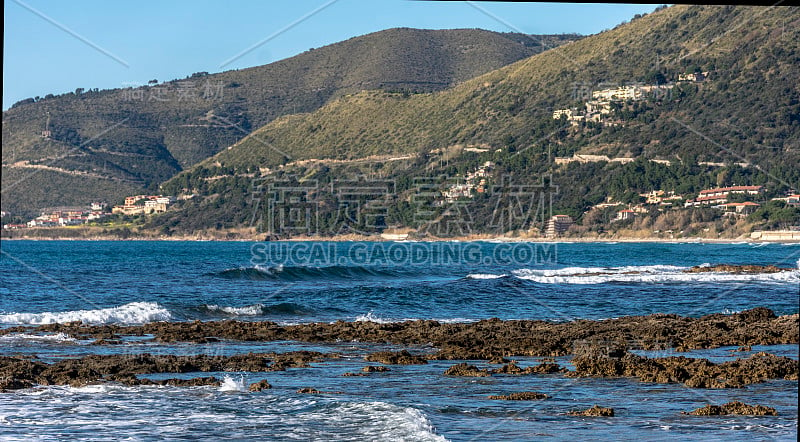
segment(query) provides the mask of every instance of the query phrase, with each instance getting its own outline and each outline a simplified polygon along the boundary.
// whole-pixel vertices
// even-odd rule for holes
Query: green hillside
[[[516,181],[531,184],[550,174],[560,190],[553,206],[580,219],[588,208],[610,196],[620,199],[668,185],[676,191],[691,193],[712,185],[763,184],[775,195],[800,186],[800,91],[800,9],[674,5],[612,29],[553,49],[475,78],[443,91],[419,94],[367,91],[341,97],[313,112],[279,118],[229,148],[165,183],[164,190],[174,193],[194,192],[213,197],[196,199],[183,210],[162,218],[171,226],[231,226],[243,223],[252,207],[245,201],[253,178],[295,174],[322,182],[351,174],[374,174],[398,181],[396,208],[401,211],[411,189],[408,181],[422,174],[463,174],[489,159]],[[666,93],[641,100],[616,102],[605,124],[589,122],[576,125],[552,117],[553,110],[584,106],[587,91],[637,83],[649,85],[667,82],[675,86]],[[576,153],[638,158],[634,163],[622,165],[609,162],[557,165],[555,157],[569,157]],[[377,155],[385,156],[364,165],[302,163],[304,159],[350,160]],[[681,73],[710,72],[707,81],[676,83]],[[462,146],[484,146],[486,153],[464,153]],[[395,161],[387,157],[411,155],[408,161]],[[671,166],[649,160],[670,161]]]
[[[251,131],[283,115],[311,111],[344,94],[376,89],[412,93],[436,91],[577,38],[573,35],[531,37],[478,30],[453,30],[435,31],[408,29],[390,29],[312,50],[291,58],[262,66],[214,74],[196,73],[184,79],[114,90],[78,89],[73,93],[22,100],[3,114],[3,188],[8,184],[7,176],[16,176],[46,165],[50,174],[59,174],[59,188],[52,192],[41,191],[48,185],[43,174],[36,174],[24,185],[3,193],[2,209],[14,212],[32,212],[44,206],[83,204],[92,199],[114,199],[123,196],[130,188],[141,189],[154,186],[239,140]],[[44,130],[51,131],[48,137],[41,136]],[[82,178],[88,174],[92,176],[89,182]]]
[[[798,68],[798,26],[788,26],[800,20],[800,10],[780,7],[769,11],[757,8],[693,7],[680,6],[663,10],[610,30],[527,59],[469,81],[443,92],[409,96],[371,90],[339,99],[310,114],[281,118],[208,161],[226,166],[270,165],[288,161],[276,149],[294,158],[352,158],[378,153],[403,153],[458,144],[487,144],[498,147],[532,148],[541,152],[541,138],[556,126],[551,120],[552,110],[578,104],[572,94],[579,85],[620,84],[649,81],[657,73],[670,80],[696,66],[711,73],[711,82],[681,86],[655,108],[631,109],[623,127],[616,130],[587,131],[558,139],[556,153],[563,156],[585,146],[615,156],[633,151],[650,157],[694,153],[703,161],[738,160],[736,156],[725,159],[718,149],[671,119],[678,119],[746,159],[770,159],[800,143],[798,89],[800,74]],[[763,145],[780,147],[765,152]]]

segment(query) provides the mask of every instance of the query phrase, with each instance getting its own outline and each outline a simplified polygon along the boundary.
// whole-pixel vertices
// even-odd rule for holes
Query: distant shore
[[[4,231],[0,239],[12,241],[24,240],[43,241],[209,241],[232,242],[299,242],[306,241],[329,242],[365,241],[376,242],[399,242],[395,239],[388,239],[380,236],[352,235],[322,236],[300,236],[291,238],[266,240],[264,234],[243,234],[243,232],[201,232],[194,234],[164,235],[132,233],[122,237],[120,235],[93,233],[70,228],[69,234],[59,234],[53,230],[39,230],[35,233],[19,231]],[[546,243],[714,243],[724,244],[737,243],[800,243],[800,240],[788,239],[773,240],[769,239],[753,239],[748,237],[728,238],[685,237],[669,238],[654,236],[632,237],[628,236],[614,237],[563,237],[553,238],[531,237],[509,237],[485,235],[468,235],[470,236],[409,238],[398,241],[401,242],[523,242]]]

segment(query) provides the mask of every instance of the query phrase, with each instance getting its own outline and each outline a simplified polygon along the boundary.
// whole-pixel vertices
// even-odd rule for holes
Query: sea
[[[156,321],[273,321],[286,325],[313,322],[360,321],[391,322],[428,319],[444,322],[471,322],[489,318],[567,321],[665,313],[696,317],[714,313],[733,313],[763,305],[779,315],[799,313],[800,301],[800,244],[752,243],[640,243],[410,242],[7,241],[0,243],[0,328],[77,321],[93,324],[138,324]],[[123,386],[110,383],[83,387],[41,386],[0,394],[0,440],[371,440],[402,441],[541,440],[797,440],[798,381],[774,380],[737,389],[692,389],[679,384],[650,384],[633,379],[567,378],[560,374],[471,378],[443,376],[443,372],[457,361],[432,361],[425,365],[397,365],[387,372],[360,377],[341,376],[362,369],[367,352],[401,349],[394,345],[343,341],[326,343],[270,342],[157,343],[147,337],[126,338],[122,345],[97,345],[62,334],[29,332],[0,335],[0,355],[34,355],[47,362],[93,354],[231,354],[309,350],[340,353],[343,357],[275,373],[231,372],[144,375],[150,378],[215,376],[224,381],[220,387]],[[778,416],[687,416],[680,412],[736,400],[775,407]],[[733,346],[679,354],[719,362],[763,351],[798,359],[798,345],[753,346],[752,352],[732,353]],[[714,272],[686,273],[687,268],[721,263],[772,265],[795,269],[787,272],[734,275]],[[550,397],[539,401],[495,401],[486,396],[518,391],[539,391]],[[615,408],[614,418],[572,417],[566,413],[597,405]],[[274,388],[256,393],[247,391],[248,384],[266,378]],[[338,393],[312,395],[296,393],[304,386]],[[406,348],[413,353],[431,353],[436,350],[424,343]],[[521,366],[537,364],[542,358],[514,357]],[[672,350],[638,352],[651,357],[674,355]],[[556,361],[571,369],[569,356]],[[483,368],[492,366],[485,361],[469,361]]]

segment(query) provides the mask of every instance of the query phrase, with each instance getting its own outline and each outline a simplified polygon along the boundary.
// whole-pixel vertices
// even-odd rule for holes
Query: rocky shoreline
[[[373,361],[394,364],[391,358],[415,360],[419,363],[423,360],[498,360],[510,356],[527,356],[550,357],[588,354],[609,354],[629,350],[661,350],[673,348],[678,351],[734,346],[793,344],[800,342],[800,314],[777,316],[767,308],[760,307],[733,314],[712,314],[697,318],[668,314],[633,316],[598,321],[584,320],[558,323],[545,321],[488,319],[469,323],[441,323],[430,319],[393,323],[359,322],[310,323],[295,325],[280,325],[274,322],[219,321],[203,322],[157,322],[133,326],[107,325],[86,325],[78,322],[0,329],[0,335],[12,333],[64,333],[76,339],[95,339],[100,344],[120,343],[124,336],[151,336],[156,343],[184,342],[207,343],[224,340],[257,342],[294,341],[314,343],[353,342],[402,345],[429,345],[439,350],[421,359],[410,354],[376,354]]]
[[[800,331],[798,315],[777,316],[769,309],[757,308],[734,314],[714,314],[696,318],[660,314],[595,321],[583,320],[561,323],[538,321],[504,321],[492,319],[469,323],[442,324],[435,321],[415,321],[396,323],[355,322],[316,323],[282,326],[272,322],[241,322],[237,321],[154,323],[136,326],[92,325],[73,323],[1,329],[0,335],[15,333],[63,333],[78,339],[94,339],[98,345],[119,345],[127,337],[152,336],[153,341],[165,343],[184,342],[265,341],[298,341],[314,343],[331,343],[345,341],[406,346],[427,345],[438,350],[427,354],[413,354],[407,350],[374,352],[364,355],[365,362],[384,364],[365,366],[361,373],[345,373],[344,376],[363,376],[391,371],[386,365],[414,365],[439,360],[480,361],[500,367],[479,367],[466,361],[451,366],[441,375],[476,377],[538,375],[611,378],[628,377],[654,383],[680,383],[689,388],[737,388],[774,379],[798,380],[798,360],[762,352],[719,364],[703,359],[678,356],[650,358],[634,354],[631,350],[682,350],[737,346],[744,352],[752,345],[798,344]],[[139,354],[92,355],[46,363],[35,356],[0,356],[0,391],[27,388],[36,385],[61,385],[80,386],[100,382],[116,382],[126,385],[175,385],[182,386],[219,385],[220,381],[213,377],[186,379],[174,378],[156,381],[141,377],[148,374],[245,371],[250,372],[282,371],[288,368],[311,368],[311,363],[340,358],[340,354],[305,351],[284,353],[252,353],[228,356],[195,355],[189,356]],[[529,356],[545,357],[539,364],[522,368],[506,357]],[[551,357],[572,355],[573,372],[559,365]],[[270,388],[265,378],[253,391]],[[521,397],[511,395],[506,400],[517,400]]]

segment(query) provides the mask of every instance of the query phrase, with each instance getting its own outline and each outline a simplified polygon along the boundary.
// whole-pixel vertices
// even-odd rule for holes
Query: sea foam
[[[51,343],[74,343],[78,340],[64,333],[40,335],[21,333],[14,333],[3,336],[0,336],[0,343],[7,344],[14,344],[26,342]]]
[[[788,271],[772,273],[742,274],[720,272],[684,273],[689,267],[666,265],[651,265],[647,266],[597,267],[569,267],[558,269],[519,269],[511,273],[518,278],[544,284],[599,284],[616,282],[629,283],[660,283],[683,282],[774,282],[781,283],[786,282],[793,283],[800,282],[800,271]]]
[[[496,279],[503,278],[509,276],[506,274],[502,274],[498,275],[494,274],[469,274],[465,277],[468,279],[476,279],[480,280],[485,279]]]
[[[135,302],[116,307],[91,310],[82,310],[59,312],[25,313],[10,313],[0,315],[0,324],[12,324],[35,325],[79,321],[89,324],[138,324],[157,321],[168,321],[172,319],[171,313],[159,304],[151,302]]]

